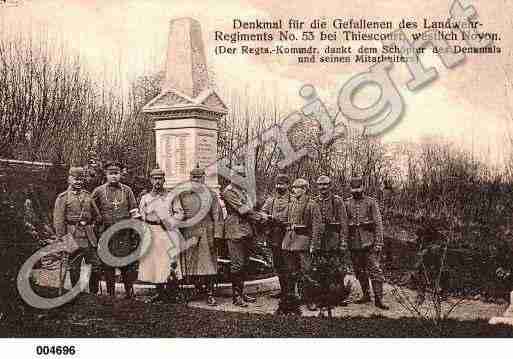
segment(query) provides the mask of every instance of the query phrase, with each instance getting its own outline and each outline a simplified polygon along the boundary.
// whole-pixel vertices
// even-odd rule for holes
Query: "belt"
[[[162,222],[160,221],[153,221],[145,220],[146,223],[153,225],[162,225]]]

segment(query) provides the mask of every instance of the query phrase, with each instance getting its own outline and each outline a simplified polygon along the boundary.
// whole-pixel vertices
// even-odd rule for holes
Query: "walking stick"
[[[58,295],[61,296],[63,291],[64,285],[65,280],[67,272],[67,268],[68,254],[65,252],[63,252],[63,257],[61,260],[59,274],[59,286]]]

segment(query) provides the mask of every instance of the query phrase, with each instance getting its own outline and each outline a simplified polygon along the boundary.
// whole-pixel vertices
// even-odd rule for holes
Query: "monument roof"
[[[178,90],[169,88],[163,90],[160,94],[143,107],[143,112],[160,112],[177,110],[200,109],[222,113],[226,113],[228,109],[221,99],[213,89],[204,89],[197,97],[192,98],[181,92]]]

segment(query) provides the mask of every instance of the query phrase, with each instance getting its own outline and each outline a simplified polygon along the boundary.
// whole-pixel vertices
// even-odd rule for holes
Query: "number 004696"
[[[36,354],[39,355],[75,355],[76,351],[75,346],[48,346],[44,345],[42,346],[38,345],[36,348]]]

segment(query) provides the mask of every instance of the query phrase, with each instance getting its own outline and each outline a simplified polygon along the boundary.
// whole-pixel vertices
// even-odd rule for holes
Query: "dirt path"
[[[391,318],[412,317],[416,316],[406,309],[398,302],[397,297],[394,293],[394,289],[399,291],[403,296],[413,302],[416,296],[414,291],[389,285],[385,285],[385,302],[391,309],[387,311],[383,311],[375,307],[373,303],[365,304],[357,304],[351,303],[346,307],[338,307],[334,309],[333,314],[337,317],[354,317],[358,316],[362,317],[381,316]],[[278,306],[278,299],[274,299],[267,295],[263,295],[258,297],[257,303],[251,304],[246,308],[237,307],[232,304],[231,298],[218,298],[219,305],[215,307],[208,306],[202,301],[194,301],[189,303],[189,306],[194,307],[212,310],[235,312],[242,312],[262,314],[272,314]],[[450,317],[456,319],[464,320],[487,319],[500,315],[505,311],[508,305],[501,305],[473,300],[465,300],[455,308]],[[354,277],[349,277],[353,289],[350,297],[350,301],[356,300],[359,295],[358,287]],[[303,316],[316,316],[319,312],[312,312],[308,310],[303,305],[302,310]],[[422,313],[428,313],[433,306],[426,302],[420,309]],[[449,298],[449,302],[444,305],[444,311],[447,311],[452,304],[457,300]]]

